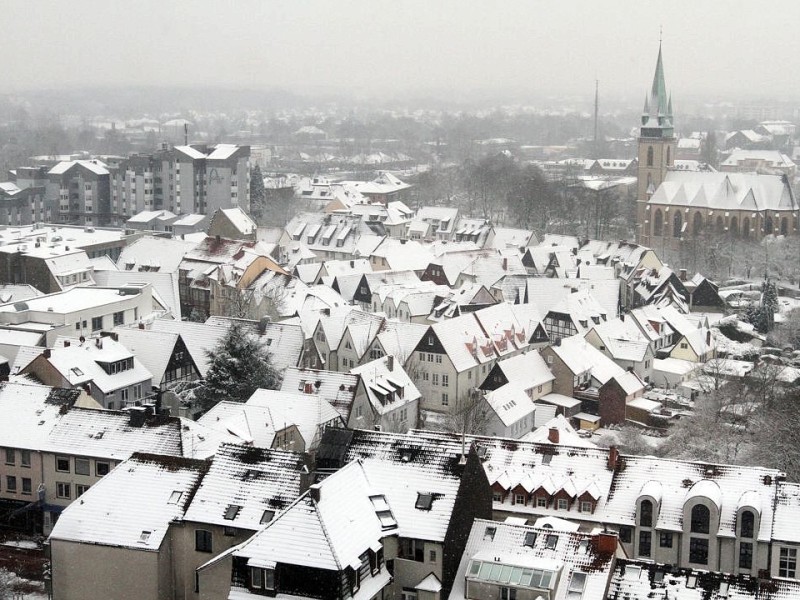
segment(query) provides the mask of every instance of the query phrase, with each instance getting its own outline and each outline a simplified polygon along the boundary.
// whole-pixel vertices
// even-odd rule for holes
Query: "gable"
[[[414,350],[416,352],[427,352],[441,354],[448,354],[432,327],[429,327],[427,332],[422,337]]]

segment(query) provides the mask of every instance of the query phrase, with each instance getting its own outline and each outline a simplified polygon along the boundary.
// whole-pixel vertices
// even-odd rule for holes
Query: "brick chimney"
[[[508,261],[507,257],[503,257],[502,264],[502,268],[505,272],[508,268]]]
[[[595,537],[596,547],[598,554],[613,555],[616,551],[618,543],[617,535],[609,532],[601,532]]]
[[[550,427],[548,433],[548,441],[554,444],[559,444],[559,430],[555,427]]]
[[[683,268],[679,270],[679,279],[684,282],[687,281],[687,269]]]
[[[138,328],[142,330],[146,329],[145,328],[145,324],[144,323],[140,321],[138,324]]]
[[[391,354],[387,356],[387,361],[386,363],[388,371],[392,372],[394,368],[394,358]]]
[[[68,340],[64,340],[64,347],[69,347],[70,345],[70,341]]]
[[[613,471],[616,467],[618,463],[619,459],[619,452],[616,446],[609,446],[608,453],[607,468]]]
[[[47,348],[43,351],[42,355],[43,353],[44,358],[49,359],[51,356],[51,350],[48,348]]]

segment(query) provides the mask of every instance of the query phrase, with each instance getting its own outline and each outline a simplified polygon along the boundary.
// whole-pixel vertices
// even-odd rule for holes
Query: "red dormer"
[[[520,483],[511,490],[512,498],[512,505],[527,505],[530,498],[530,496],[528,492]]]
[[[553,496],[553,508],[557,510],[568,510],[571,508],[572,504],[575,499],[569,492],[563,489],[559,489]]]

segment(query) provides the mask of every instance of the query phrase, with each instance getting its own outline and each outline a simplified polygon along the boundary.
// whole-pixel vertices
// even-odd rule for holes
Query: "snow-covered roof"
[[[60,175],[64,174],[72,168],[77,165],[85,168],[96,175],[108,175],[109,172],[105,164],[101,161],[94,159],[92,160],[86,160],[64,161],[59,163],[49,170],[47,174],[54,175]]]
[[[443,542],[451,519],[461,480],[461,470],[457,467],[462,449],[460,438],[445,439],[404,434],[355,430],[345,460],[359,460],[374,490],[384,495],[398,523],[397,536],[438,542]],[[420,494],[431,495],[432,500],[429,508],[417,508]]]
[[[505,358],[497,362],[495,368],[502,371],[509,383],[517,385],[524,390],[528,390],[532,388],[556,379],[539,353],[534,351]]]
[[[136,272],[140,271],[177,272],[180,264],[186,254],[195,247],[195,243],[179,239],[150,236],[143,236],[122,249],[116,263],[120,271]]]
[[[188,521],[247,529],[254,531],[262,528],[271,512],[273,516],[290,504],[300,495],[302,477],[305,470],[305,462],[301,454],[279,450],[271,450],[235,444],[223,444],[219,448],[185,512],[184,520]]]
[[[307,492],[276,517],[260,531],[233,551],[234,556],[246,559],[249,566],[273,566],[278,563],[290,564],[317,569],[341,571],[348,567],[358,569],[361,563],[359,556],[371,549],[379,548],[384,533],[371,497],[379,497],[382,493],[367,477],[360,463],[356,461],[339,470],[315,486],[314,491]],[[387,571],[385,579],[387,583],[390,577]]]
[[[204,461],[146,454],[136,454],[95,484],[61,514],[52,531],[50,539],[130,548],[146,551],[158,551],[168,531],[170,523],[183,515],[184,510],[207,466]]]
[[[37,450],[43,447],[54,425],[61,417],[60,411],[62,403],[68,405],[75,402],[79,394],[78,390],[64,390],[31,383],[27,384],[6,382],[0,385],[0,413],[3,417],[0,421],[0,438],[6,446],[11,447]]]
[[[96,410],[79,408],[72,408],[57,421],[42,448],[43,451],[118,460],[128,459],[134,452],[147,452],[172,456],[181,456],[182,452],[180,421],[176,418],[157,417],[149,419],[140,427],[132,425],[130,415],[123,411]]]
[[[132,352],[143,365],[152,375],[152,384],[157,387],[162,382],[167,367],[180,337],[178,333],[161,331],[150,329],[141,329],[137,327],[116,327],[114,331],[118,338],[119,343]]]
[[[372,408],[378,414],[383,414],[418,400],[422,396],[414,383],[402,366],[394,357],[385,356],[351,369],[350,373],[360,377]]]
[[[580,437],[567,419],[562,415],[558,415],[543,425],[523,436],[521,440],[529,442],[548,444],[556,443],[567,446],[591,448],[596,448],[597,446],[587,439]],[[550,440],[551,430],[558,431],[558,441],[554,442]]]
[[[509,383],[491,391],[486,392],[484,397],[488,406],[497,416],[505,427],[509,427],[535,412],[535,404],[528,395],[525,388],[515,383]]]
[[[611,579],[607,597],[612,598],[647,598],[651,600],[752,600],[755,596],[767,600],[789,600],[800,597],[800,583],[780,578],[770,579],[768,586],[755,586],[753,577],[746,575],[735,576],[718,572],[696,571],[671,567],[668,571],[661,565],[650,562],[636,562],[622,560],[617,562],[616,568]]]
[[[207,352],[213,349],[225,336],[228,326],[222,325],[162,319],[157,319],[148,325],[153,330],[180,334],[184,341],[203,378],[207,373],[210,363]]]
[[[776,540],[794,543],[800,543],[800,528],[797,527],[800,517],[800,483],[780,482],[778,487],[772,531],[772,538]]]
[[[281,384],[281,391],[295,393],[299,392],[315,394],[324,399],[336,409],[345,421],[349,418],[350,410],[354,399],[359,378],[356,374],[338,372],[334,371],[308,369],[291,366],[284,372]]]

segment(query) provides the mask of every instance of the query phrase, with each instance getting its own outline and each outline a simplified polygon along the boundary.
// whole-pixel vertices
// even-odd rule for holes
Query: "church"
[[[798,204],[786,175],[674,170],[677,141],[674,130],[672,99],[666,89],[661,46],[659,50],[651,91],[645,98],[638,143],[637,233],[637,241],[644,246],[679,249],[682,242],[692,239],[703,239],[712,236],[730,236],[757,241],[767,235],[798,235]]]

